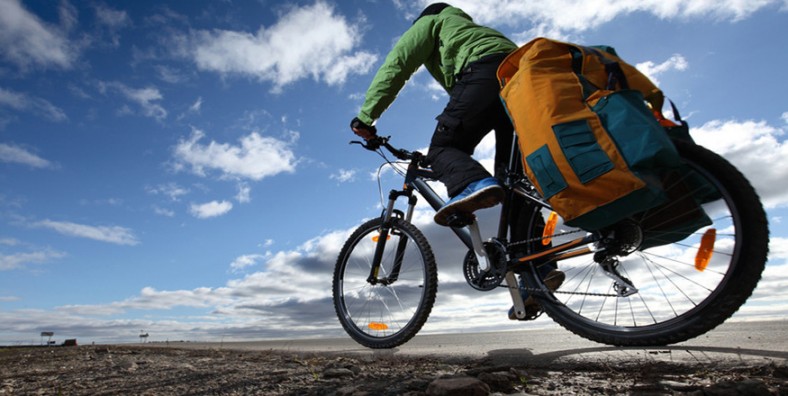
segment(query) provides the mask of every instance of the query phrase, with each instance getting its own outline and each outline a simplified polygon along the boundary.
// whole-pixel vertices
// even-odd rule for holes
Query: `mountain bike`
[[[722,323],[742,306],[758,284],[767,259],[769,237],[768,224],[759,197],[745,177],[725,159],[687,139],[672,139],[685,166],[669,175],[662,184],[672,201],[656,210],[632,216],[602,230],[590,232],[565,225],[519,168],[521,163],[516,134],[503,186],[506,191],[495,236],[483,241],[475,216],[454,217],[451,228],[468,249],[462,267],[467,282],[472,288],[485,291],[508,289],[516,319],[533,319],[543,312],[572,333],[593,341],[618,346],[657,346],[681,342],[703,334]],[[403,189],[392,190],[382,214],[358,227],[349,237],[340,252],[333,275],[333,302],[341,325],[354,340],[369,348],[392,348],[407,342],[424,326],[434,304],[438,286],[436,260],[428,240],[412,221],[419,195],[437,211],[445,202],[427,183],[435,179],[424,163],[424,154],[393,147],[387,137],[377,137],[366,142],[353,142],[379,154],[404,177]],[[655,232],[661,225],[686,216],[688,210],[677,203],[702,195],[699,204],[712,223],[678,237]],[[556,291],[545,285],[546,272],[556,267],[565,273],[565,281]],[[525,294],[538,300],[538,312],[528,312],[523,301]],[[402,198],[408,202],[404,211],[394,207]],[[512,221],[510,214],[518,207],[520,215]],[[389,160],[386,151],[397,159]]]

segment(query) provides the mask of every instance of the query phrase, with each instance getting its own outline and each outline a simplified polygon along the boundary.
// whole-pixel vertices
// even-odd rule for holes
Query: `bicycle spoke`
[[[372,347],[389,347],[400,344],[414,335],[424,323],[434,301],[437,279],[435,272],[434,258],[426,245],[426,240],[420,232],[407,223],[395,220],[386,240],[379,240],[380,219],[374,219],[361,226],[351,237],[342,250],[334,281],[334,297],[336,310],[343,326],[353,338],[364,345]],[[382,248],[375,279],[369,280],[372,269],[372,260],[378,248]],[[408,239],[406,243],[401,243],[403,237]]]
[[[570,258],[560,260],[562,252],[555,253],[557,269],[565,273],[564,282],[557,291],[546,293],[543,306],[548,314],[563,326],[587,338],[616,345],[644,345],[682,341],[709,330],[729,317],[745,300],[757,283],[768,253],[768,231],[766,219],[758,198],[747,180],[722,157],[692,144],[679,143],[680,152],[686,163],[686,169],[668,178],[679,190],[666,192],[669,201],[659,207],[602,231],[602,240],[590,248],[598,261],[617,260],[617,264],[605,269],[612,277],[600,276],[601,264]],[[549,213],[538,208],[530,222],[526,243],[541,239]],[[530,284],[543,285],[545,273],[533,270],[525,274]],[[565,226],[561,219],[555,224],[555,234],[568,235],[578,230]],[[530,253],[544,248],[534,243],[529,243]],[[641,243],[633,253],[627,250],[633,241]],[[566,242],[565,238],[551,243],[554,247]],[[622,245],[614,243],[621,235],[625,239]]]

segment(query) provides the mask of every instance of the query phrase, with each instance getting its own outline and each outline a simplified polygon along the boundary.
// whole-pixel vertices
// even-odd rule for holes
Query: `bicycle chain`
[[[510,289],[516,289],[522,291],[526,291],[530,294],[531,293],[541,294],[544,295],[548,293],[557,294],[580,295],[586,296],[603,297],[620,297],[616,294],[593,293],[587,292],[578,292],[562,291],[558,290],[554,291],[549,291],[551,290],[543,288],[521,287],[511,287],[504,285],[500,285],[499,287]]]
[[[585,292],[575,292],[561,291],[557,290],[552,292],[548,289],[543,288],[521,287],[511,287],[504,285],[498,286],[509,289],[517,289],[521,291],[525,291],[531,294],[531,293],[546,294],[550,292],[554,294],[561,294],[580,295],[600,297],[620,297],[616,294],[593,293]],[[584,232],[583,230],[575,230],[573,231],[567,231],[562,233],[528,239],[522,241],[514,242],[507,244],[507,248],[514,247],[530,243],[545,240],[543,239],[559,237]]]
[[[557,234],[553,234],[548,236],[537,237],[516,242],[512,242],[507,244],[506,248],[514,247],[525,244],[540,241],[546,239],[564,236],[573,234],[587,232],[579,229],[572,231],[568,231],[561,233]]]

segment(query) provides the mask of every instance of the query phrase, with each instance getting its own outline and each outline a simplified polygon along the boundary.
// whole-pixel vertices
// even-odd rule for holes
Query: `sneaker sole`
[[[555,292],[563,283],[566,277],[564,272],[557,270],[555,270],[550,272],[544,281],[545,286],[550,290]],[[541,310],[541,307],[537,299],[532,296],[530,296],[524,300],[524,307],[526,312],[537,312]],[[512,310],[510,310],[509,317],[510,320],[521,320],[515,316]],[[522,320],[528,320],[527,318]]]
[[[550,291],[554,291],[558,289],[563,283],[566,277],[564,272],[556,270],[550,272],[545,279],[544,284]],[[533,296],[529,296],[524,302],[524,306],[535,305],[539,305],[539,303]]]
[[[448,218],[453,215],[458,213],[465,214],[471,214],[477,210],[492,207],[500,203],[504,197],[504,189],[500,186],[489,186],[465,198],[455,202],[442,208],[435,214],[434,221],[438,224],[444,226],[448,226]]]

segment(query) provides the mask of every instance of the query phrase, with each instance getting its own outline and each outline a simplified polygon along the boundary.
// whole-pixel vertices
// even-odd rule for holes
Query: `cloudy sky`
[[[344,238],[362,221],[380,214],[376,156],[348,144],[353,137],[346,126],[361,104],[366,87],[388,50],[427,2],[398,0],[298,1],[247,0],[169,2],[51,1],[0,0],[0,344],[39,342],[40,331],[55,331],[55,339],[77,338],[82,342],[134,342],[143,330],[151,341],[260,339],[290,337],[343,336],[330,300],[331,270]],[[608,44],[658,82],[692,124],[696,140],[728,158],[748,175],[766,203],[772,232],[770,260],[759,290],[735,319],[785,318],[788,305],[788,232],[783,221],[788,201],[787,80],[783,69],[788,62],[788,0],[631,0],[495,1],[460,0],[454,2],[480,22],[494,26],[520,44],[541,35],[588,44]],[[550,325],[546,317],[529,324],[508,322],[506,292],[477,293],[463,283],[460,267],[465,252],[451,232],[431,224],[429,213],[418,213],[418,225],[426,232],[438,256],[440,284],[437,305],[423,332],[532,328]],[[399,146],[425,148],[446,96],[423,70],[415,75],[377,126]],[[476,156],[489,165],[494,144],[489,138],[477,149]],[[395,179],[383,177],[385,191],[399,184]]]

